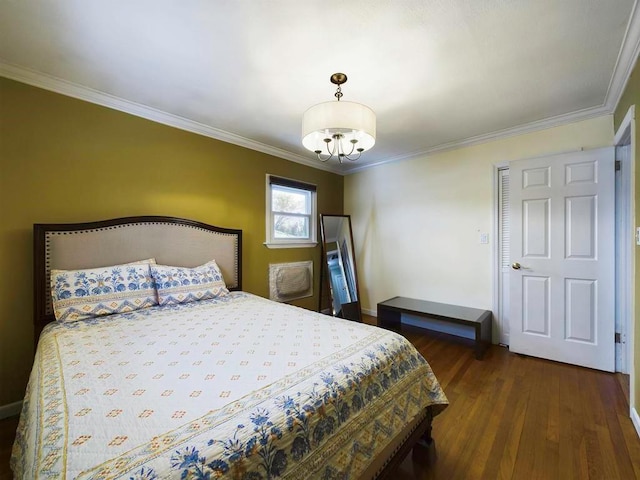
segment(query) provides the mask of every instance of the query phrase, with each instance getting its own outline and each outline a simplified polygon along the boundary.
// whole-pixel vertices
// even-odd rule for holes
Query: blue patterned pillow
[[[158,304],[157,298],[150,270],[150,260],[136,263],[83,270],[51,270],[52,303],[56,319],[62,322],[68,322],[117,313],[127,312],[153,306]]]
[[[214,298],[227,295],[229,292],[215,259],[201,266],[192,268],[157,265],[151,265],[151,272],[155,282],[159,305],[184,303]]]

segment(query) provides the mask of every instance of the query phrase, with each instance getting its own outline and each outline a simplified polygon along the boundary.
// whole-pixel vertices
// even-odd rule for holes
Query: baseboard
[[[640,438],[640,417],[638,414],[637,410],[633,407],[631,410],[631,418],[637,434]]]
[[[363,314],[369,315],[370,316],[377,317],[377,310],[371,310],[362,308],[361,310]]]
[[[0,406],[0,419],[6,418],[19,415],[21,413],[22,405],[22,401],[18,401],[10,404]]]

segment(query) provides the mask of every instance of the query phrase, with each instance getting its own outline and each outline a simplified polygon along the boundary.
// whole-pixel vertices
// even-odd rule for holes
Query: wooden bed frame
[[[222,228],[187,219],[161,216],[139,216],[84,223],[54,224],[34,224],[34,338],[36,345],[43,328],[49,323],[55,320],[51,304],[50,273],[52,269],[71,269],[94,268],[131,262],[154,257],[159,264],[192,267],[203,264],[215,258],[223,274],[228,288],[233,291],[242,289],[242,230]],[[398,442],[378,466],[374,466],[371,477],[391,479],[395,470],[413,447],[422,446],[414,450],[414,458],[421,457],[427,460],[435,454],[435,444],[431,436],[432,408],[428,407],[423,418],[404,432],[405,438]]]

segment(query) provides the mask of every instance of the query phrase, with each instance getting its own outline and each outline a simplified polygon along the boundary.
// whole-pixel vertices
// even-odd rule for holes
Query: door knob
[[[521,266],[518,262],[514,262],[511,266],[514,270],[518,270],[522,267]]]

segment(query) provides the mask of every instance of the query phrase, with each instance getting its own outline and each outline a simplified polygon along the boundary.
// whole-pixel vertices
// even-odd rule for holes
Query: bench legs
[[[483,342],[481,328],[481,324],[475,325],[475,347],[474,345],[475,353],[475,359],[481,360],[487,347],[487,345]]]
[[[401,312],[393,310],[389,310],[381,308],[378,308],[378,326],[390,330],[397,332],[401,332]]]

